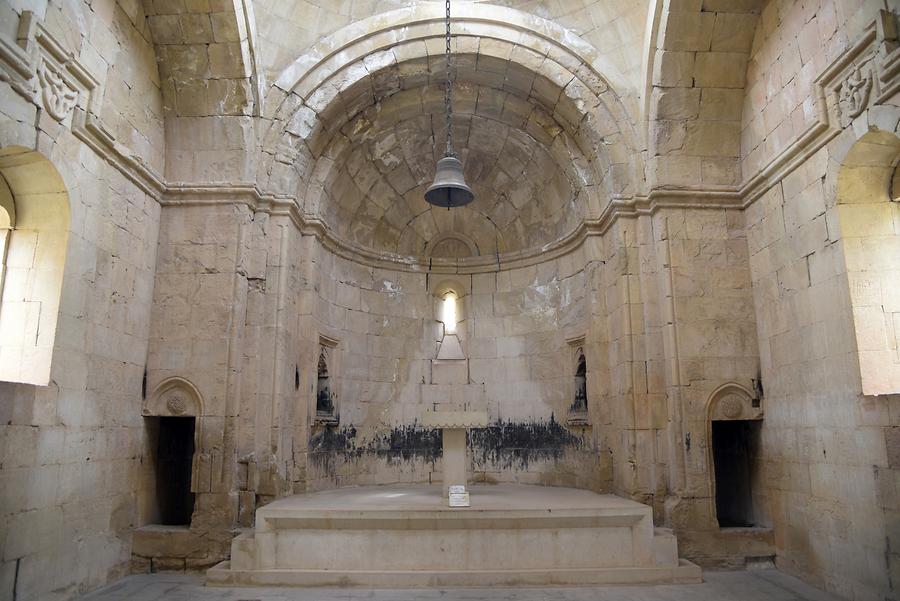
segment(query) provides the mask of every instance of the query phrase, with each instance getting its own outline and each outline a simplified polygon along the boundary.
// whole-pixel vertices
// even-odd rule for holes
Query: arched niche
[[[587,368],[583,348],[579,347],[576,351],[575,356],[574,395],[570,411],[574,413],[587,413],[587,399],[586,378]]]
[[[201,438],[198,422],[202,415],[202,398],[197,388],[188,380],[178,377],[171,377],[160,383],[142,406],[146,433],[144,453],[147,469],[143,477],[139,502],[141,524],[157,524],[167,526],[190,526],[194,509],[195,491],[196,457]]]
[[[460,334],[466,319],[465,303],[469,288],[462,280],[453,278],[445,278],[428,285],[434,300],[434,312],[435,320],[441,323],[442,331],[438,334],[441,339],[445,333],[453,333],[464,337],[464,333]],[[448,308],[448,299],[452,299],[455,322],[450,328],[444,323]]]
[[[70,211],[68,193],[59,172],[42,153],[22,147],[13,146],[0,149],[0,253],[3,262],[0,268],[0,381],[45,385],[49,383],[64,274],[70,225]]]
[[[585,335],[581,334],[566,339],[570,354],[568,364],[572,380],[566,423],[570,426],[590,426],[587,378],[587,361],[585,353]]]
[[[711,491],[714,498],[715,518],[720,528],[761,526],[766,519],[763,498],[761,447],[761,428],[763,413],[760,401],[747,389],[737,383],[728,383],[715,390],[710,396],[707,404],[710,477]]]
[[[752,393],[744,387],[735,383],[730,383],[717,388],[710,396],[708,402],[708,415],[710,421],[747,420],[758,420],[763,418],[763,412],[760,400],[754,397]]]
[[[340,355],[338,349],[340,341],[320,332],[318,342],[316,360],[316,374],[315,395],[313,401],[313,419],[312,423],[327,426],[335,426],[339,423],[340,415],[339,405],[340,399],[339,381],[338,376],[340,372]]]
[[[468,355],[465,347],[466,333],[466,318],[463,300],[467,292],[467,287],[459,280],[448,278],[429,286],[434,298],[434,317],[437,324],[435,353],[431,362],[431,384],[468,384]]]
[[[316,408],[317,417],[332,417],[334,413],[334,406],[332,393],[330,383],[330,378],[328,366],[328,356],[327,347],[321,346],[319,350],[319,356],[317,364]]]
[[[197,388],[188,380],[178,377],[171,377],[159,384],[154,391],[142,405],[142,414],[146,417],[156,416],[189,417],[200,417],[202,413],[202,398]]]
[[[428,256],[432,257],[453,258],[462,258],[466,257],[477,256],[481,254],[480,248],[477,244],[470,236],[457,232],[438,234],[430,240],[427,247]]]
[[[840,164],[837,180],[837,204],[838,224],[846,265],[850,301],[853,319],[855,344],[861,379],[861,393],[868,395],[900,394],[900,269],[900,201],[900,178],[897,174],[897,164],[900,159],[900,137],[895,132],[871,128],[852,144]]]
[[[428,286],[429,290],[436,298],[441,299],[449,292],[453,292],[460,299],[468,295],[469,291],[468,283],[464,279],[448,277],[449,278],[435,279],[430,282]]]

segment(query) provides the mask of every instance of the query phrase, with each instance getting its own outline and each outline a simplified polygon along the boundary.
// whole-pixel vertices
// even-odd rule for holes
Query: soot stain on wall
[[[419,428],[416,424],[396,427],[367,439],[359,438],[356,428],[352,425],[338,429],[327,427],[311,437],[309,447],[311,462],[317,467],[327,472],[333,467],[335,460],[339,459],[345,462],[355,461],[367,455],[384,459],[390,464],[414,461],[433,463],[442,456],[441,437],[440,430]]]
[[[385,460],[392,465],[408,462],[433,463],[442,456],[441,433],[439,429],[422,428],[415,424],[396,427],[369,438],[360,438],[355,426],[327,427],[313,434],[309,443],[310,463],[323,472],[333,474],[336,462],[353,462],[365,457],[373,457]],[[577,435],[558,423],[552,414],[549,421],[526,422],[498,421],[486,427],[469,430],[467,441],[469,453],[476,466],[488,465],[501,469],[526,470],[533,461],[559,460],[569,449],[586,449],[591,442],[583,434]]]
[[[568,449],[582,449],[589,445],[589,440],[583,435],[575,435],[556,421],[552,413],[549,421],[529,422],[520,423],[499,421],[485,428],[472,430],[469,437],[469,448],[477,465],[489,464],[502,469],[525,470],[534,461],[559,460]]]

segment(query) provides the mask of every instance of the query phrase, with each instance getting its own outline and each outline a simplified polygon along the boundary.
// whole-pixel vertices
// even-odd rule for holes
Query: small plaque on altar
[[[466,489],[464,485],[450,485],[449,488],[449,493],[452,494],[457,493],[457,494],[466,492]]]
[[[466,492],[458,493],[451,492],[449,495],[449,507],[469,507],[470,505],[469,493]]]

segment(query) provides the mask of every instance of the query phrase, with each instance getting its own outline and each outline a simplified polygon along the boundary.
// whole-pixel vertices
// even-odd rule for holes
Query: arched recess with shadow
[[[62,177],[50,161],[40,152],[22,147],[10,146],[0,150],[0,283],[0,381],[45,385],[49,384],[66,259],[70,220],[69,197]]]
[[[717,388],[710,396],[708,403],[708,430],[711,489],[714,497],[715,517],[720,528],[763,526],[768,520],[764,488],[762,484],[761,432],[763,413],[760,400],[743,387],[733,382]]]
[[[200,393],[192,383],[180,377],[172,377],[162,382],[144,403],[142,409],[146,431],[145,454],[148,468],[144,474],[139,508],[141,524],[156,524],[168,526],[189,526],[193,516],[196,486],[196,456],[201,438],[197,420],[202,416],[202,401]]]

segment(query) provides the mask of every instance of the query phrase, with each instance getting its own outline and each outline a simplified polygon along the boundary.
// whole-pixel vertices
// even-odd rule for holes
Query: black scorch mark
[[[384,459],[391,465],[400,462],[419,461],[432,463],[442,455],[441,436],[440,430],[421,428],[414,424],[392,428],[387,432],[377,434],[369,439],[357,439],[357,429],[351,425],[343,428],[326,428],[311,437],[309,445],[311,461],[319,467],[327,470],[337,458],[347,462],[355,461],[365,455],[373,456]]]
[[[549,421],[527,422],[498,421],[484,428],[476,428],[468,431],[467,442],[470,458],[478,469],[527,469],[533,461],[559,460],[569,449],[586,449],[591,443],[583,434],[576,435],[557,422],[552,414]],[[433,463],[442,456],[441,430],[422,428],[415,424],[396,427],[367,439],[358,437],[355,427],[326,428],[312,436],[309,443],[310,459],[315,466],[325,472],[333,472],[335,461],[352,462],[365,456],[381,458],[392,466],[402,462],[418,462]]]
[[[555,421],[555,417],[551,414],[550,421],[528,422],[506,422],[500,421],[487,427],[470,431],[468,445],[477,467],[494,467],[504,469],[527,469],[532,461],[559,460],[568,449],[583,449],[589,445],[589,440],[583,435],[576,435]]]

